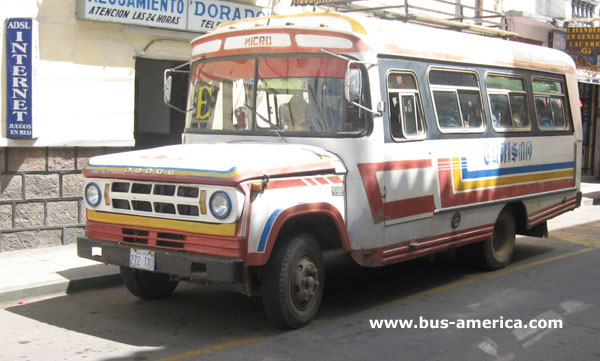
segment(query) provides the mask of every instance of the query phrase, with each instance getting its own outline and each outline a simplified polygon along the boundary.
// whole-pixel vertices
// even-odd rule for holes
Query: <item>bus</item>
[[[567,54],[553,49],[489,37],[358,15],[327,12],[239,20],[220,26],[192,41],[186,127],[179,145],[92,157],[84,168],[84,196],[87,216],[86,235],[78,239],[78,256],[118,265],[127,290],[144,300],[169,296],[180,281],[190,281],[262,297],[267,318],[283,328],[299,328],[310,322],[318,311],[325,283],[323,252],[340,248],[361,266],[380,267],[452,249],[470,264],[491,271],[507,266],[514,252],[516,235],[547,237],[547,220],[581,205],[580,176],[582,133],[575,65]],[[174,69],[165,72],[165,100],[169,102],[171,73]]]

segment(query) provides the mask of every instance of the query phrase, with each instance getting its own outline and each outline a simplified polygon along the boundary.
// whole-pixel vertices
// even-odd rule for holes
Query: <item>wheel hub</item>
[[[301,309],[306,307],[314,297],[317,292],[319,286],[318,275],[318,270],[313,262],[306,258],[301,258],[298,263],[296,269],[293,287],[293,299],[297,307]]]

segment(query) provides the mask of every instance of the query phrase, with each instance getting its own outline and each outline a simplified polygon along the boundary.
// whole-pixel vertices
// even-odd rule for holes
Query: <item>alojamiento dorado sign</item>
[[[223,23],[240,19],[270,15],[272,9],[215,0],[78,0],[77,15],[79,19],[120,23],[194,32],[205,32]]]

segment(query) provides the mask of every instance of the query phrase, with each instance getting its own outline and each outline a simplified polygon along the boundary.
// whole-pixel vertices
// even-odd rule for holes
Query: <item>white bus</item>
[[[311,321],[317,313],[325,280],[322,251],[341,247],[361,266],[383,266],[454,248],[472,264],[494,271],[508,264],[515,249],[515,235],[547,236],[547,220],[580,205],[581,124],[575,66],[569,56],[557,50],[498,39],[373,18],[333,13],[313,13],[242,20],[224,25],[192,41],[187,119],[182,145],[93,157],[85,168],[86,235],[78,240],[79,256],[119,265],[124,283],[133,294],[146,299],[168,296],[181,280],[231,289],[250,295],[262,295],[267,316],[279,326],[297,328]]]

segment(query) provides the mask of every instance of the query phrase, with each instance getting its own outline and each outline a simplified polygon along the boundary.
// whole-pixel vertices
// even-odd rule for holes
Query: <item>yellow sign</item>
[[[211,101],[213,93],[213,86],[199,86],[198,93],[196,109],[196,114],[195,118],[201,120],[209,119],[211,114]]]
[[[568,27],[567,31],[566,50],[569,54],[598,55],[600,54],[600,27]]]

